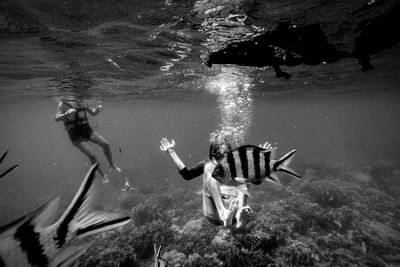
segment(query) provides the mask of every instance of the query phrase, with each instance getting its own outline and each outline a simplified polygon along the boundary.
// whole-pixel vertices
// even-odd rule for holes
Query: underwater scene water
[[[399,5],[394,1],[313,1],[201,0],[197,1],[167,0],[132,1],[122,0],[61,1],[45,0],[0,0],[0,154],[10,150],[0,165],[0,173],[17,163],[19,167],[0,179],[0,226],[4,226],[29,213],[56,196],[60,196],[60,202],[53,220],[61,216],[71,201],[91,165],[89,159],[72,144],[62,122],[55,121],[58,100],[71,95],[85,99],[91,108],[102,104],[103,110],[96,116],[89,116],[90,125],[109,141],[114,160],[123,172],[109,172],[110,183],[103,184],[100,177],[94,180],[95,198],[91,208],[131,216],[131,221],[124,226],[73,242],[94,242],[72,265],[77,266],[153,266],[155,261],[154,244],[163,246],[159,259],[173,266],[400,266],[400,75],[400,35],[392,24],[400,18]],[[210,139],[215,133],[225,136],[234,148],[247,144],[258,145],[267,141],[278,144],[277,155],[282,156],[293,149],[298,150],[290,165],[303,178],[298,180],[284,173],[278,173],[282,186],[266,183],[250,186],[248,204],[253,211],[251,220],[244,230],[236,233],[208,221],[202,214],[202,176],[188,182],[182,179],[169,155],[159,149],[162,137],[175,140],[175,150],[188,168],[208,158]],[[107,170],[107,161],[100,146],[91,144],[103,170]],[[130,190],[122,191],[125,181],[129,181]],[[316,32],[324,35],[316,40]]]

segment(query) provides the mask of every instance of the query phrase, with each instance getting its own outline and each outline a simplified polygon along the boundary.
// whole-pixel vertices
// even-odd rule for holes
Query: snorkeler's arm
[[[186,180],[190,180],[195,178],[203,174],[204,172],[204,167],[206,163],[206,161],[202,161],[194,167],[187,169],[184,165],[184,168],[180,170],[179,171],[180,175]]]
[[[182,177],[186,180],[190,180],[200,175],[204,172],[204,168],[205,162],[203,162],[199,164],[195,167],[190,169],[190,170],[186,168],[185,164],[184,164],[175,151],[174,147],[176,142],[172,139],[171,144],[166,138],[162,138],[160,142],[161,142],[160,150],[167,152],[170,155],[174,162],[178,170]]]
[[[203,161],[196,165],[196,166],[189,169],[187,168],[177,154],[174,149],[170,149],[166,152],[170,155],[174,162],[178,170],[180,175],[186,180],[190,180],[195,178],[203,174],[204,171],[205,161]]]
[[[64,119],[67,115],[76,111],[76,110],[72,108],[65,111],[66,108],[65,107],[63,104],[64,103],[59,103],[57,110],[57,112],[55,116],[55,121],[60,121]]]

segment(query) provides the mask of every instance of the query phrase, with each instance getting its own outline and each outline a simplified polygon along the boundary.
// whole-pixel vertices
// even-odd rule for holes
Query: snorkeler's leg
[[[220,189],[220,185],[218,181],[213,178],[208,178],[205,182],[207,183],[207,187],[212,199],[213,199],[214,203],[220,218],[223,222],[225,227],[230,227],[232,224],[233,215],[236,213],[237,207],[237,203],[231,203],[231,204],[228,209],[224,206]]]
[[[95,131],[91,134],[90,141],[102,147],[103,149],[104,154],[108,160],[109,168],[112,168],[119,172],[121,172],[121,170],[118,166],[114,164],[112,157],[112,155],[109,142],[102,136],[97,132]]]
[[[93,152],[88,142],[84,141],[82,141],[75,145],[75,146],[86,155],[89,159],[92,165],[98,162],[97,158]],[[103,178],[103,183],[108,183],[109,181],[107,176],[102,170],[100,166],[99,164],[97,170]]]
[[[236,218],[236,228],[241,228],[243,227],[250,221],[252,213],[252,209],[248,206],[246,206],[247,204],[247,195],[246,195],[242,192],[239,189],[237,193],[238,195],[238,210],[235,216]]]

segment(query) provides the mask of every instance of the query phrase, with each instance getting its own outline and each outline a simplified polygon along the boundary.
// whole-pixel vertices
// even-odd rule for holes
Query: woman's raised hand
[[[271,143],[269,143],[268,141],[263,144],[265,145],[260,144],[259,147],[265,149],[270,150],[268,149],[272,149],[272,147]]]
[[[169,153],[171,149],[174,149],[175,143],[174,139],[173,141],[172,139],[171,143],[166,139],[168,138],[162,138],[160,142],[161,142],[160,150],[165,151]]]

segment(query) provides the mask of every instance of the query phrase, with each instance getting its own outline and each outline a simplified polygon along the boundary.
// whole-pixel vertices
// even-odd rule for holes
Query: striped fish
[[[0,174],[0,179],[4,177],[9,173],[18,167],[18,164],[17,164],[15,165],[14,165],[6,170]],[[7,155],[9,151],[8,150],[1,156],[0,161],[0,166],[1,164],[2,163],[4,159]]]
[[[251,145],[244,145],[226,154],[222,160],[217,164],[212,174],[212,176],[222,184],[237,186],[239,190],[248,195],[246,183],[260,184],[263,181],[265,181],[281,185],[278,177],[275,172],[279,171],[287,173],[297,178],[301,178],[302,177],[288,167],[289,164],[296,150],[293,150],[277,160],[273,159],[276,148],[268,149],[264,149],[260,147]]]
[[[59,219],[54,223],[49,225],[56,212],[59,198],[54,198],[31,213],[11,223],[0,228],[0,266],[68,266],[86,251],[90,247],[91,243],[75,246],[70,246],[69,241],[118,227],[126,224],[130,221],[130,217],[122,215],[89,210],[90,203],[93,199],[93,194],[92,185],[98,164],[94,164],[90,169],[79,188],[72,201]]]
[[[155,260],[154,267],[167,267],[169,266],[167,262],[162,258],[161,253],[163,246],[160,246],[157,250],[157,247],[155,243],[154,245],[154,258]]]
[[[250,251],[254,251],[259,245],[261,242],[261,238],[259,236],[255,235],[251,237],[250,241],[251,247],[250,246]]]

